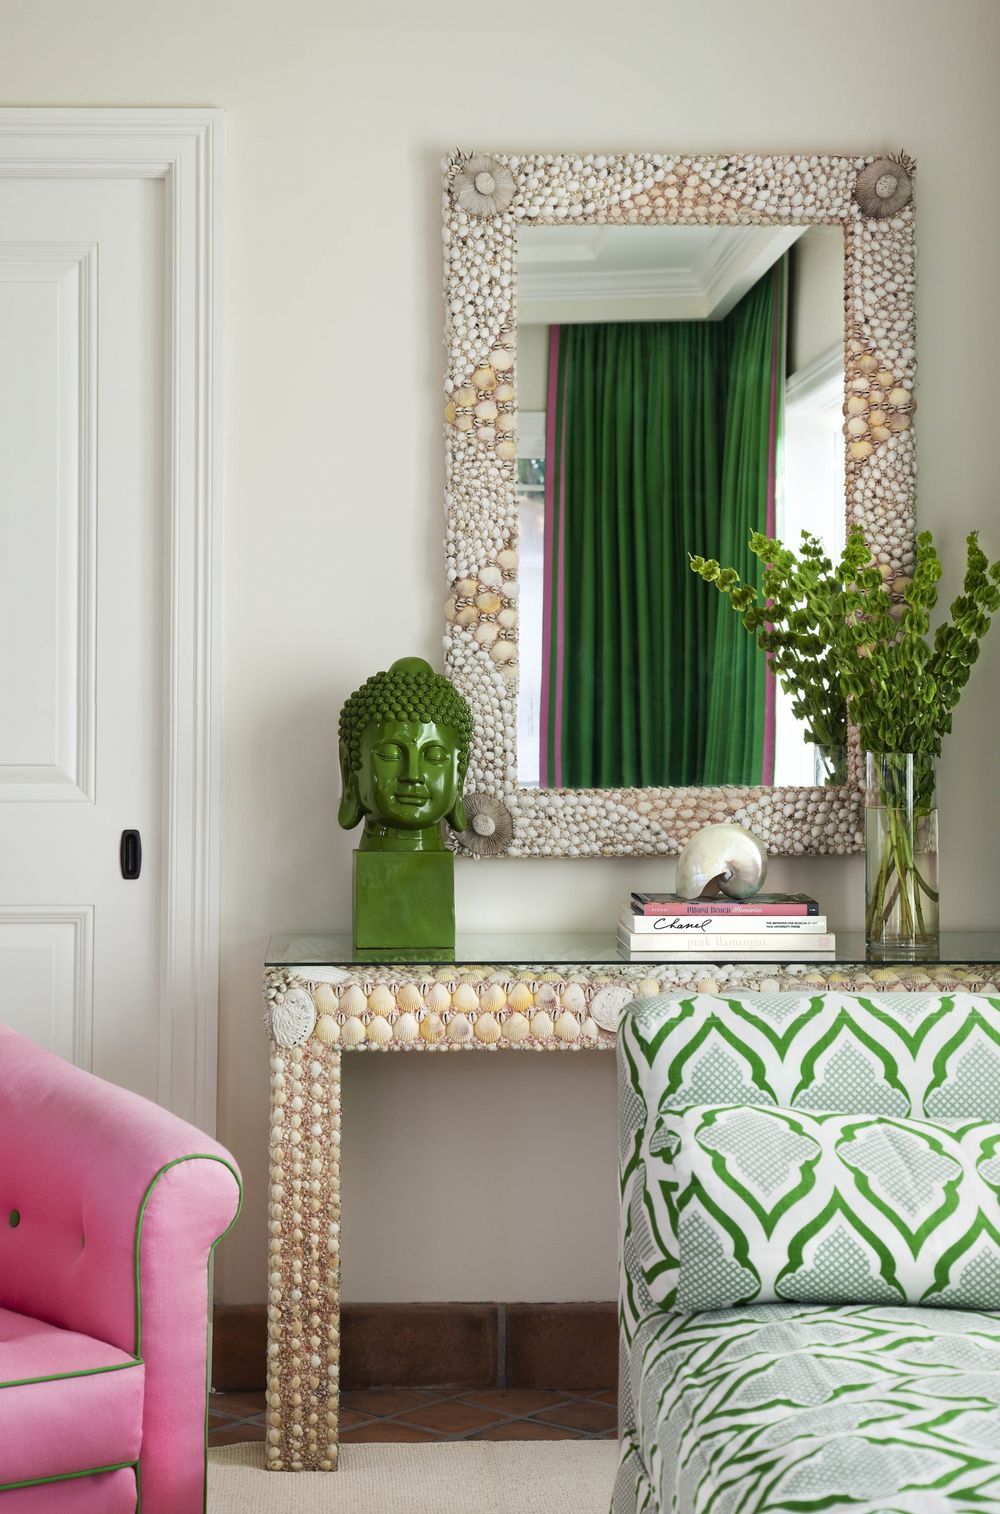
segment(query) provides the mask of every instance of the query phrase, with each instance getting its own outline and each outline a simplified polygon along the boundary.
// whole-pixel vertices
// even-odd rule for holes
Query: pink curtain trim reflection
[[[554,780],[557,787],[562,787],[562,755],[561,746],[564,657],[563,630],[565,539],[565,433],[564,424],[556,433],[560,334],[559,324],[550,325],[546,429],[542,679],[540,713],[540,786],[548,787],[550,718],[554,712],[553,737]],[[558,499],[554,483],[557,471],[559,480]],[[557,552],[557,570],[552,572]]]

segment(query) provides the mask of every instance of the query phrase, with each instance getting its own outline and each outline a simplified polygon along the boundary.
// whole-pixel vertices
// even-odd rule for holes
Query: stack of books
[[[677,895],[633,892],[618,928],[618,943],[623,955],[632,960],[800,961],[831,960],[835,957],[835,936],[827,931],[826,917],[820,914],[818,902],[806,895],[762,894],[741,901],[723,896],[688,900]]]

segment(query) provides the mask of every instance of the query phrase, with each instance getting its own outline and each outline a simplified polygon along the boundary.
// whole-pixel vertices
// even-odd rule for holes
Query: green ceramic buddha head
[[[434,672],[422,658],[404,658],[372,677],[345,702],[340,715],[340,761],[343,791],[339,814],[340,825],[349,830],[366,820],[360,850],[442,850],[440,822],[445,819],[454,831],[466,828],[462,793],[470,752],[473,720],[469,706],[447,678]]]

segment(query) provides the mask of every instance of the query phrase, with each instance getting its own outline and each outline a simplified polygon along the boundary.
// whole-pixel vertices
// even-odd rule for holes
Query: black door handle
[[[122,877],[127,880],[138,879],[141,871],[142,853],[140,831],[133,829],[122,831],[120,843],[120,864]]]

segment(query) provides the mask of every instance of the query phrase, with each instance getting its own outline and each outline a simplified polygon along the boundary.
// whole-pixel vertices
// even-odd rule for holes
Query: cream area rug
[[[239,1444],[209,1451],[208,1514],[365,1514],[608,1514],[617,1463],[617,1446],[613,1441],[509,1442],[468,1442],[463,1443],[350,1445],[341,1447],[339,1469],[333,1473],[269,1473],[263,1469],[263,1447],[259,1444]]]

